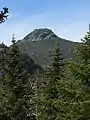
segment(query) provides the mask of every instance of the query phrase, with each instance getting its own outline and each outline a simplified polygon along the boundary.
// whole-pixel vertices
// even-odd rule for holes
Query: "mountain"
[[[36,41],[45,40],[54,38],[53,39],[55,38],[56,40],[57,36],[50,30],[45,28],[40,28],[42,29],[36,29],[29,34],[25,36],[23,40]]]
[[[40,29],[36,29],[27,35],[21,40],[20,40],[17,42],[21,52],[24,53],[28,54],[37,64],[42,65],[49,65],[51,63],[51,59],[55,49],[56,45],[56,40],[60,41],[59,42],[59,44],[61,51],[62,52],[65,59],[69,59],[73,57],[73,50],[75,46],[79,44],[80,43],[70,41],[62,38],[60,38],[51,30],[46,28],[42,28]]]

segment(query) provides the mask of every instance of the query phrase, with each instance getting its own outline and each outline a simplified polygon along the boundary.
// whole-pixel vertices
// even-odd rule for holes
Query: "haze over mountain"
[[[22,53],[25,53],[29,55],[34,61],[40,65],[49,65],[51,63],[51,59],[54,52],[56,46],[56,42],[57,40],[59,41],[59,45],[62,53],[63,53],[63,56],[67,59],[68,59],[72,58],[73,50],[76,45],[80,43],[69,41],[70,40],[66,40],[62,38],[59,38],[55,33],[54,34],[52,30],[46,28],[42,28],[40,29],[36,29],[27,35],[21,40],[18,41],[18,44],[20,49]]]

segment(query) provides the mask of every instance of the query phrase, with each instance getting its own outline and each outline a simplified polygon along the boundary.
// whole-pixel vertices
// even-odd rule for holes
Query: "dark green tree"
[[[59,100],[60,96],[60,81],[64,78],[65,66],[65,62],[62,56],[62,54],[59,48],[59,45],[57,41],[57,47],[56,47],[54,56],[52,62],[52,64],[47,72],[46,76],[44,77],[46,77],[43,85],[43,89],[42,91],[43,95],[41,95],[41,101],[42,99],[41,104],[42,102],[41,106],[41,110],[39,115],[42,115],[38,118],[41,120],[43,119],[44,120],[56,120],[58,113],[58,109],[59,108],[55,107],[54,103],[58,100]]]
[[[84,84],[89,86],[90,84],[90,31],[86,33],[88,34],[86,35],[85,36],[83,40],[82,38],[82,42],[84,42],[78,46],[75,53],[75,58],[74,63],[71,68],[73,74],[77,79],[81,79],[84,83]]]
[[[5,68],[4,70],[5,66],[5,62],[6,56],[7,46],[6,45],[2,43],[1,45],[0,43],[0,72],[2,77],[4,74],[4,72]]]
[[[33,92],[32,92],[30,83],[28,77],[29,79],[29,77],[25,69],[24,70],[23,62],[21,60],[21,56],[22,56],[20,52],[19,51],[17,44],[16,46],[16,42],[13,36],[12,44],[13,43],[11,47],[9,48],[7,54],[6,63],[5,70],[6,68],[6,73],[2,82],[1,93],[0,91],[1,95],[0,95],[2,99],[1,98],[0,104],[1,102],[0,108],[1,106],[0,111],[1,109],[0,114],[0,119],[3,120],[7,119],[12,120],[26,120],[28,116],[29,120],[31,116],[33,111],[32,108],[32,96]]]
[[[65,66],[64,68],[65,63],[65,60],[64,60],[61,52],[59,46],[59,42],[57,41],[55,52],[54,56],[53,57],[51,68],[51,71],[53,75],[56,79],[59,79],[63,77],[64,75]]]
[[[77,49],[77,53],[76,55],[78,59],[75,58],[75,60],[69,64],[69,65],[66,71],[65,69],[66,67],[64,66],[65,64],[63,59],[62,58],[58,47],[56,50],[55,55],[53,61],[53,63],[49,70],[48,74],[46,76],[45,80],[43,87],[43,95],[41,95],[41,107],[42,105],[40,112],[40,120],[69,120],[89,120],[90,118],[90,94],[89,82],[87,82],[90,78],[90,56],[89,36],[88,35],[86,38],[85,36],[85,40]],[[88,37],[88,40],[86,40],[87,38]],[[89,32],[88,34],[90,34]],[[59,52],[57,52],[58,50]],[[60,54],[57,54],[58,53]]]
[[[7,13],[9,13],[8,8],[4,7],[2,11],[0,13],[0,23],[6,22],[4,21],[6,20],[8,16]]]
[[[73,62],[71,63],[69,67],[70,67],[71,74],[73,77],[73,81],[77,81],[77,83],[80,82],[79,90],[80,89],[82,84],[83,88],[81,92],[82,93],[81,95],[79,91],[78,97],[79,95],[78,101],[79,99],[78,107],[77,107],[79,110],[78,114],[76,114],[80,117],[77,119],[84,120],[89,120],[90,118],[90,94],[89,96],[90,90],[90,30],[87,34],[87,36],[86,34],[83,40],[82,38],[82,42],[77,48],[75,54],[75,58]],[[82,111],[81,114],[80,113],[80,111]],[[79,103],[83,103],[81,104],[80,105]],[[81,108],[78,108],[80,107],[81,105]],[[80,114],[82,116],[79,116]]]

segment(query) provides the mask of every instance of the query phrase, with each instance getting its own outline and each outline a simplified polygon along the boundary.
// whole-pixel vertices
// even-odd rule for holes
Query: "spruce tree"
[[[24,67],[22,62],[21,61],[21,53],[19,51],[18,47],[14,38],[13,36],[12,44],[13,43],[11,47],[8,49],[6,61],[6,65],[5,70],[6,68],[6,73],[2,84],[1,95],[3,99],[3,101],[1,101],[1,105],[0,105],[2,112],[0,112],[1,116],[0,114],[1,119],[0,117],[1,120],[7,119],[12,120],[26,120],[28,116],[30,119],[30,117],[32,113],[32,106],[31,101],[32,101],[31,97],[32,99],[32,93],[33,95],[30,84],[28,77],[29,79],[29,77],[27,73],[25,69],[24,71]],[[7,118],[4,118],[5,117]]]
[[[57,41],[55,52],[55,53],[53,57],[51,69],[52,72],[54,77],[57,77],[55,78],[60,79],[60,77],[63,77],[64,73],[65,68],[64,70],[65,66],[64,68],[65,62],[65,60],[64,60],[61,52],[59,46],[59,41]]]
[[[86,38],[85,36],[84,43],[80,44],[80,45],[77,49],[77,53],[76,55],[78,59],[75,58],[75,60],[73,62],[69,63],[69,65],[67,69],[67,71],[65,71],[64,62],[61,56],[59,57],[60,54],[56,54],[59,52],[56,52],[54,57],[52,66],[50,67],[49,72],[46,77],[44,84],[43,90],[43,94],[41,98],[41,103],[40,103],[42,107],[41,108],[40,115],[40,120],[80,120],[89,120],[90,118],[90,90],[89,86],[90,72],[90,49],[89,34],[90,34],[89,32]],[[57,48],[56,51],[58,51]],[[56,57],[57,55],[58,57],[58,58]],[[62,64],[57,64],[60,63]],[[61,68],[63,69],[60,69]]]
[[[73,75],[75,78],[83,80],[81,81],[84,82],[85,85],[88,86],[90,85],[90,31],[86,33],[88,34],[86,35],[85,36],[83,40],[82,38],[82,42],[79,46],[78,44],[75,54],[75,57],[74,62],[71,68]]]
[[[62,56],[61,52],[59,48],[59,44],[57,41],[57,47],[56,47],[54,56],[52,61],[52,65],[51,66],[47,72],[45,80],[43,85],[43,89],[42,94],[44,95],[41,95],[41,104],[40,102],[41,106],[40,116],[39,118],[40,120],[44,119],[42,120],[56,120],[58,113],[58,107],[55,107],[54,103],[58,100],[59,100],[60,94],[60,87],[59,89],[60,84],[60,80],[62,80],[64,76],[65,65],[64,60]]]
[[[83,40],[82,38],[82,43],[78,46],[76,50],[75,57],[74,61],[70,64],[70,70],[73,77],[74,84],[76,80],[78,84],[79,81],[80,83],[79,88],[80,90],[81,88],[81,92],[82,93],[81,95],[79,90],[78,89],[79,93],[77,91],[79,98],[79,102],[77,102],[78,104],[77,109],[79,109],[79,111],[77,115],[80,117],[77,119],[84,120],[89,120],[90,118],[90,30],[87,34],[87,36],[86,34]],[[82,85],[83,87],[83,88],[82,90],[81,87]],[[81,113],[80,115],[80,111],[82,111]]]
[[[82,78],[82,80],[86,83],[84,84],[90,85],[90,30],[88,33],[87,31],[87,35],[83,38],[85,39],[82,39],[83,42],[78,48],[76,55],[79,61],[78,60],[79,64],[79,67],[81,72],[79,73],[78,71],[77,75],[78,73],[78,77]]]

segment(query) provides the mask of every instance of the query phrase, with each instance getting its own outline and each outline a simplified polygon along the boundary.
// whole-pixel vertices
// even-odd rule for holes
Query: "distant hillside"
[[[32,32],[24,37],[24,39],[19,41],[18,42],[19,47],[22,53],[27,53],[34,61],[40,65],[46,65],[50,64],[52,54],[53,54],[55,49],[56,43],[57,38],[59,41],[60,48],[63,53],[64,57],[67,59],[68,59],[72,58],[73,50],[76,45],[80,43],[78,43],[70,41],[60,38],[56,35],[50,30],[45,28],[42,29],[37,29]]]
[[[26,54],[22,54],[21,59],[21,60],[23,63],[24,67],[27,71],[28,73],[33,74],[35,71],[36,73],[37,68],[38,70],[42,70],[41,66],[40,66],[34,62],[34,60]],[[6,55],[7,52],[5,51],[8,51],[9,47],[5,46],[4,44],[0,44],[0,77],[2,75],[1,72],[1,70],[2,72],[5,66],[6,61],[5,61],[7,57],[7,53]]]

